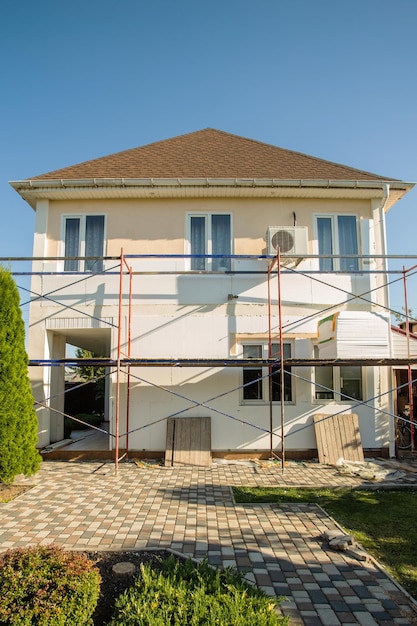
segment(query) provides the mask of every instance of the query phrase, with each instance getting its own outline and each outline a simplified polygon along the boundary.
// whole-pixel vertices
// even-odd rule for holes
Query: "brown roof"
[[[109,178],[239,178],[271,178],[285,180],[319,179],[323,180],[394,180],[371,173],[253,140],[214,129],[208,128],[106,156],[36,176],[31,180],[39,180]]]

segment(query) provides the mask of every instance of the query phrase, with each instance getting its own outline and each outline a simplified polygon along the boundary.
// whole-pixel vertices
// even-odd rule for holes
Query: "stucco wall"
[[[133,269],[140,273],[133,276],[132,356],[140,358],[227,358],[241,354],[239,335],[261,336],[267,342],[268,324],[267,260],[234,260],[232,273],[221,275],[192,275],[184,273],[188,265],[184,259],[130,260]],[[366,255],[372,240],[371,203],[364,200],[264,199],[196,198],[168,200],[60,201],[44,205],[37,224],[36,246],[46,257],[63,255],[62,236],[63,215],[106,214],[107,245],[105,255],[118,256],[122,248],[125,254],[185,254],[186,214],[200,212],[228,212],[232,214],[233,254],[261,255],[266,253],[265,237],[268,226],[292,226],[296,213],[297,226],[308,226],[310,254],[317,253],[313,217],[315,213],[355,213],[361,217],[359,231]],[[204,368],[139,368],[133,368],[130,427],[130,448],[140,450],[164,450],[165,443],[165,417],[179,413],[185,416],[212,416],[212,450],[267,450],[269,446],[269,406],[267,402],[245,403],[241,397],[242,374],[239,368],[210,369]],[[62,320],[62,328],[54,331],[63,334],[74,319],[75,330],[86,333],[102,326],[99,319],[118,320],[119,280],[117,262],[106,261],[106,270],[114,265],[114,273],[93,276],[55,275],[33,276],[32,287],[36,293],[50,295],[31,304],[28,353],[32,359],[50,357],[46,333],[51,331],[51,319]],[[364,293],[372,287],[372,279],[366,274],[329,276],[302,273],[319,269],[317,260],[304,260],[294,273],[291,269],[283,272],[281,286],[284,334],[293,342],[293,356],[311,357],[317,325],[323,310],[330,306],[343,305],[352,292]],[[285,406],[286,448],[295,450],[315,448],[312,414],[353,410],[359,414],[363,445],[370,448],[387,446],[388,440],[387,419],[368,407],[336,402],[321,403],[314,400],[311,368],[294,369],[293,402]],[[47,369],[36,368],[31,375],[37,399],[43,400],[61,386],[55,375],[51,382]],[[386,383],[377,369],[366,374],[366,397],[374,397]],[[128,283],[124,281],[122,350],[127,353],[127,303]],[[278,331],[276,275],[272,281],[272,329]],[[280,447],[280,405],[274,404],[274,447]],[[40,421],[40,444],[47,445],[51,430],[47,414]],[[109,417],[114,427],[115,405],[115,377],[113,373],[109,394]],[[63,268],[57,260],[37,263],[39,271],[55,271]],[[116,356],[117,330],[113,324],[110,356]],[[356,302],[348,305],[366,308],[366,304]],[[125,395],[125,384],[122,380],[122,407]],[[126,428],[122,409],[121,432]],[[144,275],[139,272],[152,270],[157,274]]]

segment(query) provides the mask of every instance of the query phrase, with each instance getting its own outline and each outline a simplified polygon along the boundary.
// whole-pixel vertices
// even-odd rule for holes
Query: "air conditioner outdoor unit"
[[[269,226],[267,233],[267,251],[268,255],[276,255],[279,247],[280,255],[298,255],[293,257],[287,256],[281,258],[281,264],[287,266],[296,266],[303,260],[301,255],[308,254],[308,227],[275,227]]]

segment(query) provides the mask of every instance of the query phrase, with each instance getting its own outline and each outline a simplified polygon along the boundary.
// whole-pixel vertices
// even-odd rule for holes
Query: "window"
[[[320,400],[325,400],[334,399],[334,390],[333,371],[333,367],[329,366],[317,366],[315,369],[315,399]]]
[[[202,255],[191,258],[191,270],[231,271],[231,262],[230,258],[221,258],[231,254],[231,216],[227,214],[200,214],[189,216],[189,246],[191,255]],[[204,255],[214,255],[214,258],[205,258]]]
[[[269,401],[270,396],[273,401],[281,401],[281,377],[279,365],[273,365],[272,370],[271,377],[269,377],[268,367],[243,367],[243,401],[264,400]],[[243,346],[243,358],[248,359],[255,358],[268,358],[268,346],[265,344],[247,344]],[[284,400],[288,402],[292,402],[292,378],[290,368],[286,368],[284,374]],[[284,342],[284,358],[291,358],[291,344]],[[272,344],[272,358],[279,359],[279,344]]]
[[[281,401],[281,368],[275,365],[272,369],[271,383],[272,381],[272,401]],[[292,385],[291,368],[285,368],[284,375],[284,401],[292,401]],[[291,358],[291,344],[287,343],[283,343],[284,359]],[[280,355],[280,348],[279,344],[272,344],[272,357],[278,359]]]
[[[332,216],[317,216],[317,223],[318,245],[320,255],[358,255],[358,246],[357,225],[356,216],[346,215],[334,215]],[[320,270],[325,271],[339,270],[347,272],[359,270],[358,259],[348,257],[339,259],[325,258],[320,258],[319,263]]]
[[[102,215],[88,215],[77,217],[66,217],[64,223],[64,255],[66,258],[64,264],[64,271],[78,271],[99,272],[103,270],[103,259],[93,260],[91,259],[84,262],[68,257],[102,257],[104,254],[104,239],[105,217]]]
[[[362,387],[362,376],[361,367],[352,365],[348,366],[340,366],[340,388],[342,396],[341,399],[346,400],[352,398],[359,400],[363,400]]]
[[[337,367],[327,366],[315,366],[315,400],[332,400],[336,398],[343,401],[348,401],[352,399],[359,400],[363,400],[362,369],[360,366],[349,365]],[[315,345],[315,356],[318,357],[318,351]]]
[[[261,367],[256,367],[252,368],[243,368],[243,396],[244,400],[263,400],[263,392],[262,369]],[[243,358],[247,359],[254,358],[262,358],[262,345],[243,345]]]

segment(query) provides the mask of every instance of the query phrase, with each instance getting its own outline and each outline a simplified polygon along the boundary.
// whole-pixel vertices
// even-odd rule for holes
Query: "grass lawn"
[[[375,558],[386,567],[386,568],[413,597],[417,599],[417,490],[369,490],[331,489],[233,488],[236,501],[242,503],[251,503],[272,502],[276,503],[291,502],[318,503]]]

